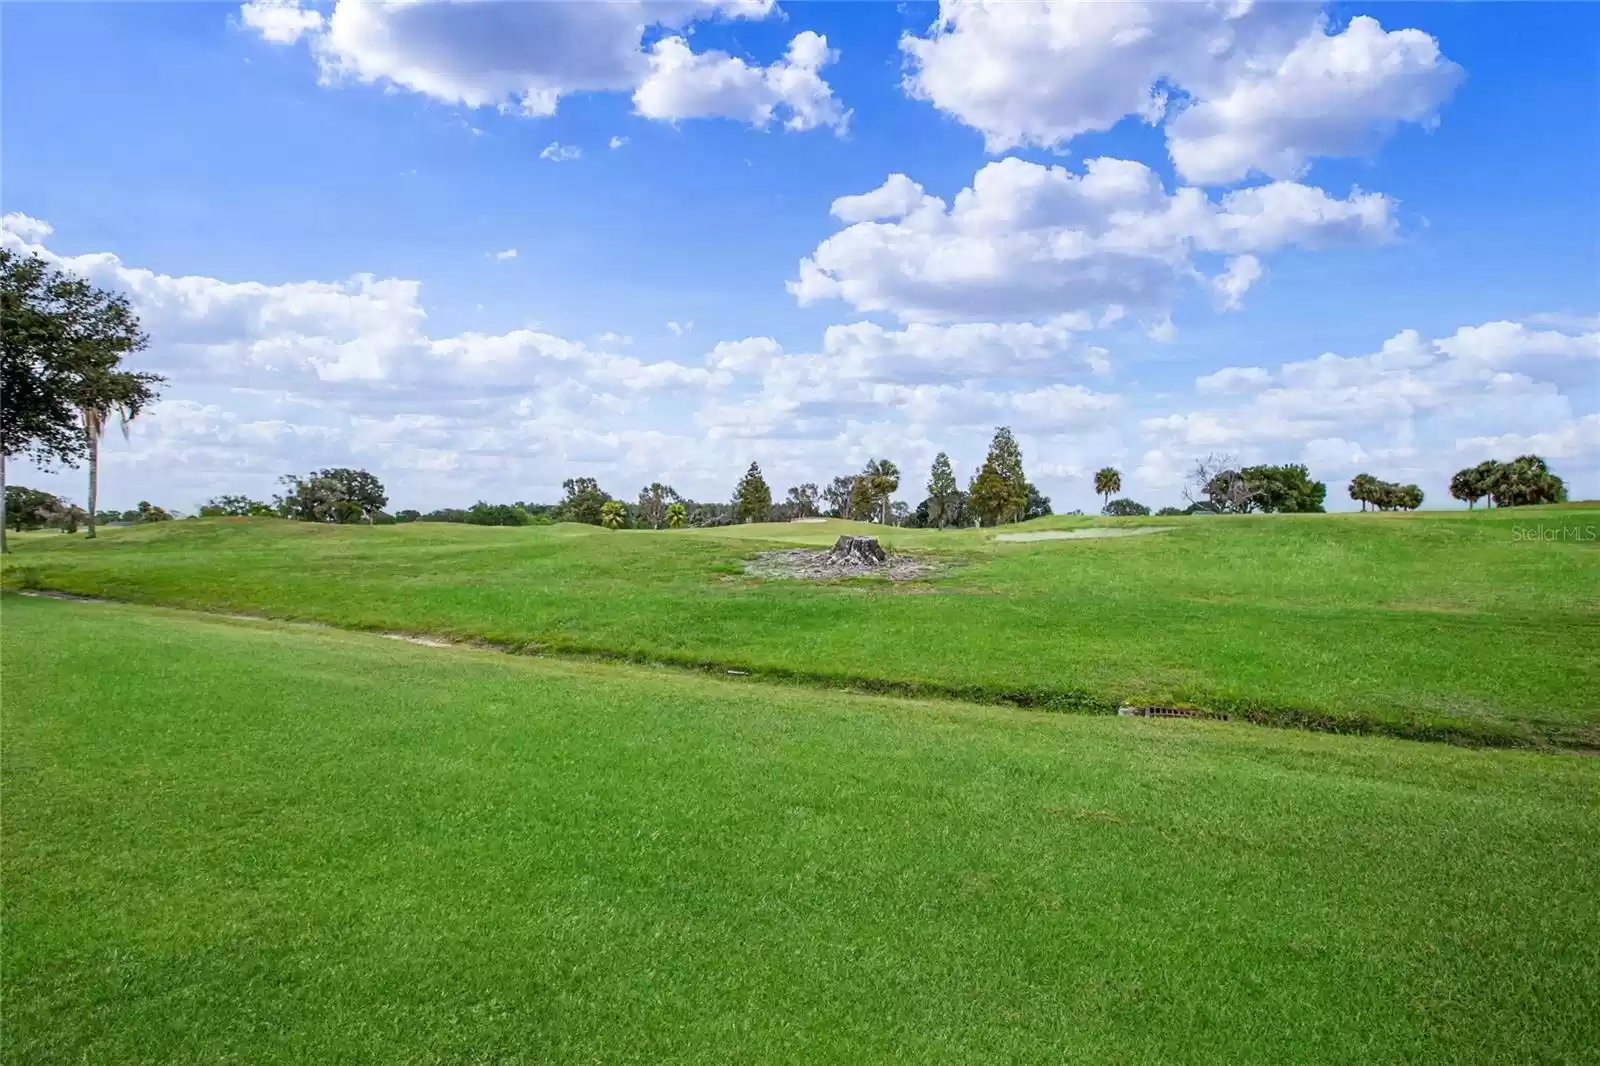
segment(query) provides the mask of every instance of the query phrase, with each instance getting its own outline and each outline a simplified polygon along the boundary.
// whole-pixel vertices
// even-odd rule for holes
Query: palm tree
[[[106,426],[113,416],[117,417],[125,439],[129,432],[129,425],[155,398],[154,384],[162,380],[157,376],[145,373],[106,370],[97,367],[94,372],[86,373],[79,383],[76,404],[80,411],[88,452],[89,482],[87,508],[87,538],[94,538],[96,534],[99,446]]]
[[[1108,466],[1099,470],[1094,477],[1094,485],[1095,491],[1103,496],[1104,503],[1108,504],[1112,494],[1120,492],[1122,488],[1120,473],[1114,468]]]
[[[895,464],[889,459],[877,459],[869,461],[862,475],[867,481],[871,496],[881,502],[881,522],[888,525],[890,517],[890,498],[897,489],[900,481],[900,472]]]

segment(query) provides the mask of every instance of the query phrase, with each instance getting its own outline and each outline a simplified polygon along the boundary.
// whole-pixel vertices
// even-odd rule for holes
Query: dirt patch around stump
[[[833,548],[824,550],[800,549],[763,552],[745,563],[745,573],[756,577],[824,581],[866,577],[880,577],[895,581],[914,580],[928,576],[941,568],[933,563],[907,556],[889,554],[872,538],[841,536]]]

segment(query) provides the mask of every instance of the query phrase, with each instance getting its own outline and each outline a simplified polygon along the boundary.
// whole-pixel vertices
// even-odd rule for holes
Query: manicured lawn
[[[380,528],[316,527],[272,520],[206,521],[107,531],[96,543],[62,536],[25,541],[6,563],[6,581],[116,599],[321,621],[344,627],[428,632],[671,663],[708,664],[817,681],[1075,709],[1109,710],[1124,702],[1188,705],[1263,718],[1397,732],[1600,746],[1600,542],[1577,540],[1533,542],[1518,532],[1537,526],[1600,527],[1600,510],[1580,507],[1499,512],[1172,519],[1173,533],[1119,539],[997,544],[986,531],[887,531],[891,546],[936,554],[951,565],[934,580],[905,586],[858,582],[829,586],[744,578],[740,557],[771,546],[830,543],[847,524],[742,527],[717,531],[610,532],[582,526],[512,529],[425,525]],[[1057,518],[1032,528],[1085,525],[1092,520]]]
[[[1600,760],[1214,724],[1101,718],[869,697],[701,677],[668,670],[416,647],[372,636],[9,596],[0,605],[3,669],[4,1060],[9,1063],[779,1063],[1159,1063],[1582,1062],[1600,1041]],[[499,550],[470,542],[458,552],[539,556],[513,533]],[[431,570],[440,567],[443,540],[415,539]],[[690,557],[715,560],[719,545],[684,539]]]

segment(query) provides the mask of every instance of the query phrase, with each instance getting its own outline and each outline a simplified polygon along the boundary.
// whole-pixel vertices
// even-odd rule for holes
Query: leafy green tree
[[[345,468],[333,468],[314,472],[304,477],[288,475],[280,479],[286,490],[275,501],[278,513],[284,517],[301,521],[348,524],[370,521],[388,502],[381,482],[368,471]]]
[[[762,522],[767,520],[772,509],[771,491],[762,474],[758,463],[752,462],[747,472],[736,487],[734,497],[734,513],[739,522]]]
[[[687,508],[683,500],[676,500],[669,504],[667,508],[666,522],[668,527],[674,529],[682,528],[687,520]]]
[[[1252,508],[1274,513],[1323,513],[1327,489],[1325,483],[1311,480],[1308,467],[1301,464],[1287,464],[1282,466],[1263,465],[1247,467],[1240,471],[1240,476],[1252,489],[1250,504]]]
[[[876,502],[871,481],[863,475],[857,475],[852,481],[849,509],[849,518],[860,521],[873,521]]]
[[[90,536],[94,536],[99,440],[106,421],[115,413],[130,419],[152,400],[161,377],[121,369],[123,357],[146,346],[146,339],[126,297],[93,287],[87,281],[51,267],[36,255],[24,257],[0,248],[0,379],[0,489],[4,484],[6,459],[26,453],[44,467],[59,463],[73,467],[87,453],[90,460],[90,506],[86,514]],[[0,550],[4,550],[4,517],[0,514]]]
[[[1043,495],[1031,482],[1026,484],[1026,501],[1022,517],[1025,520],[1048,516],[1052,513],[1051,500]]]
[[[970,506],[984,524],[991,525],[1014,520],[1023,510],[1027,501],[1027,483],[1023,469],[1020,449],[1009,427],[998,427],[986,458],[969,489]]]
[[[1094,476],[1094,490],[1103,497],[1103,504],[1109,505],[1110,499],[1113,494],[1121,491],[1122,487],[1120,472],[1113,468],[1108,466],[1098,470]]]
[[[241,495],[222,495],[210,499],[199,508],[200,517],[274,517],[278,513],[270,504]]]
[[[1536,455],[1525,455],[1506,463],[1495,464],[1488,478],[1488,485],[1495,507],[1525,506],[1566,501],[1567,493],[1563,480],[1549,471],[1547,461]]]
[[[1150,515],[1151,511],[1149,507],[1130,499],[1120,498],[1106,502],[1102,514],[1113,517],[1133,517]]]
[[[480,500],[468,509],[464,517],[464,523],[485,526],[521,526],[530,524],[532,519],[521,507],[514,504],[492,504]]]
[[[1377,478],[1365,473],[1360,473],[1353,478],[1349,484],[1348,489],[1350,498],[1361,503],[1363,512],[1367,509],[1368,503],[1376,505],[1379,487],[1381,483]]]
[[[1162,517],[1183,516],[1189,513],[1186,509],[1170,506],[1164,506],[1155,512],[1156,515]]]
[[[936,528],[943,528],[952,522],[955,503],[961,494],[953,472],[952,464],[947,454],[941,451],[935,457],[930,472],[925,523]]]
[[[582,477],[563,480],[564,499],[557,505],[554,515],[557,521],[602,525],[602,506],[611,500],[610,496],[601,490],[595,478]]]
[[[42,466],[73,465],[82,452],[83,442],[70,392],[71,376],[68,369],[63,289],[68,279],[35,255],[23,257],[0,247],[0,395],[0,551],[4,551],[6,528],[23,529],[35,519],[31,512],[20,517],[12,516],[14,494],[5,487],[6,460],[26,454]]]
[[[626,519],[626,507],[621,501],[611,500],[602,505],[601,512],[602,516],[601,523],[604,528],[615,530],[622,528]]]
[[[808,482],[788,489],[786,502],[790,511],[790,518],[807,518],[819,516],[819,490],[817,484]]]
[[[147,523],[164,522],[173,520],[172,514],[160,507],[152,504],[147,501],[142,500],[138,502],[136,511],[131,513],[133,521],[140,523]]]
[[[1487,485],[1480,479],[1478,467],[1469,467],[1456,472],[1449,483],[1449,492],[1453,498],[1467,502],[1470,510],[1475,507],[1476,502],[1489,495]]]
[[[642,522],[647,528],[660,529],[665,524],[670,503],[681,500],[680,495],[670,486],[655,481],[639,492],[638,507]]]
[[[822,490],[822,497],[828,502],[828,514],[833,517],[848,519],[856,517],[853,508],[858,478],[856,474],[834,477],[827,487]]]
[[[11,530],[19,532],[43,528],[48,520],[46,516],[61,507],[61,501],[53,494],[44,491],[17,485],[6,485],[4,491],[5,521]]]

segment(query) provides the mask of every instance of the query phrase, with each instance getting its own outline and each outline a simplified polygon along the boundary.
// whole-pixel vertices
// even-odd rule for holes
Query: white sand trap
[[[1002,533],[994,537],[995,541],[1019,542],[1116,538],[1158,533],[1170,531],[1177,527],[1165,526],[1148,526],[1124,528],[1090,528],[1066,531],[1046,531],[1019,533]]]

